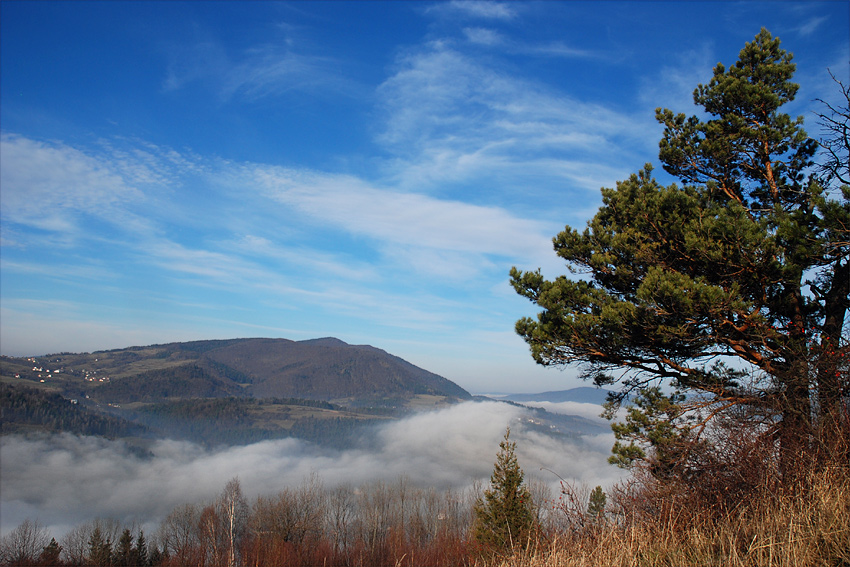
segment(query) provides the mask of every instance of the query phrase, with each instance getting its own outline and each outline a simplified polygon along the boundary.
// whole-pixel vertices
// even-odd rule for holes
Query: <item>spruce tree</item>
[[[155,545],[151,551],[145,565],[158,566],[167,563],[170,557],[166,548],[163,552],[160,551],[158,546]]]
[[[793,119],[779,109],[797,95],[792,57],[766,29],[740,51],[734,66],[716,65],[711,81],[694,90],[694,102],[704,110],[706,119],[659,109],[655,115],[664,128],[659,157],[665,169],[685,184],[663,186],[654,179],[649,164],[613,189],[602,189],[603,205],[582,233],[569,226],[554,239],[555,250],[572,271],[585,277],[547,280],[538,272],[510,271],[513,288],[543,309],[536,318],[522,318],[516,326],[538,364],[552,365],[582,364],[584,376],[599,385],[620,384],[612,400],[615,404],[659,386],[680,391],[684,397],[670,435],[655,438],[664,442],[688,435],[695,442],[711,418],[738,407],[768,430],[763,439],[779,439],[780,470],[788,473],[796,461],[826,439],[821,430],[834,431],[847,407],[850,381],[848,377],[846,319],[850,299],[850,190],[834,196],[825,191],[812,164],[818,144],[804,133],[801,118]],[[659,449],[641,423],[655,429],[663,422],[634,414],[633,431],[621,430],[623,442],[616,447],[625,460],[642,458],[642,446]],[[657,418],[659,408],[643,407]]]
[[[131,564],[140,567],[146,567],[148,564],[148,554],[147,543],[143,531],[140,530],[135,544],[131,552]]]
[[[121,567],[130,567],[134,565],[132,556],[133,552],[133,539],[130,530],[125,528],[122,533],[114,552],[114,563]]]
[[[96,526],[91,535],[89,541],[89,551],[86,564],[93,567],[108,567],[112,565],[113,554],[111,541],[105,538],[99,526]]]
[[[601,486],[596,486],[590,494],[587,513],[594,520],[598,520],[604,516],[607,500],[607,496]]]
[[[515,547],[523,547],[527,545],[533,532],[535,522],[530,492],[524,482],[524,475],[515,455],[516,443],[510,441],[510,429],[508,428],[502,441],[488,488],[484,492],[483,498],[479,498],[474,505],[474,538],[487,552],[498,553],[507,551]]]

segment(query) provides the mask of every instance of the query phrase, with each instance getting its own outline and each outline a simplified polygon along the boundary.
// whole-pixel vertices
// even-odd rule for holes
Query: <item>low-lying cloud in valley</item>
[[[498,402],[467,402],[448,408],[419,414],[378,427],[358,447],[343,451],[324,450],[294,438],[209,450],[188,442],[168,440],[156,441],[150,449],[152,456],[140,456],[121,442],[65,434],[37,439],[6,436],[0,446],[1,495],[0,530],[5,534],[26,518],[41,521],[57,537],[75,525],[97,518],[114,518],[123,522],[137,522],[152,528],[179,504],[208,502],[216,497],[229,479],[238,476],[248,499],[300,485],[315,472],[327,488],[346,483],[355,486],[381,481],[392,482],[403,476],[420,487],[467,488],[477,481],[488,481],[505,428],[510,425],[519,460],[528,478],[537,478],[556,489],[559,477],[591,486],[613,484],[622,473],[605,462],[613,439],[608,435],[577,438],[553,437],[528,426],[529,410]]]

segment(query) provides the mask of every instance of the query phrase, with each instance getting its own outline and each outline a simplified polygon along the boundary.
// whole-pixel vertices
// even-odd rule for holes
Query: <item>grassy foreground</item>
[[[638,489],[628,490],[617,496],[613,509],[605,518],[595,521],[580,513],[572,514],[571,529],[564,530],[532,551],[521,552],[494,564],[500,567],[525,567],[730,566],[754,566],[839,567],[850,566],[850,474],[846,465],[828,467],[816,473],[810,473],[789,491],[766,485],[722,513],[713,506],[701,506],[691,501],[687,493],[656,493],[657,487],[644,485]]]

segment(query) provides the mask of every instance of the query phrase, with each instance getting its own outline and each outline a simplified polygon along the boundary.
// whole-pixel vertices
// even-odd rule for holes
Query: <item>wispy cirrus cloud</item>
[[[463,31],[466,38],[470,43],[490,46],[501,45],[506,41],[505,37],[497,31],[490,29],[478,27],[466,27]]]
[[[561,41],[551,41],[546,43],[538,43],[526,44],[518,46],[518,50],[524,53],[553,57],[566,58],[601,58],[603,55],[594,51],[573,47]]]
[[[3,198],[0,213],[6,225],[36,228],[44,233],[27,232],[29,241],[36,238],[44,244],[62,242],[63,246],[73,245],[75,238],[114,239],[88,227],[92,221],[111,227],[113,233],[151,236],[156,233],[164,215],[174,210],[172,199],[180,190],[187,176],[201,176],[209,174],[197,156],[183,155],[169,148],[163,148],[142,141],[125,139],[101,140],[87,146],[74,147],[61,142],[37,140],[12,133],[3,133],[0,148],[3,160],[0,176],[3,188]]]
[[[353,83],[345,78],[344,65],[340,60],[325,56],[300,54],[282,45],[265,45],[249,51],[242,60],[226,71],[222,79],[222,95],[226,98],[241,95],[250,100],[254,100],[270,96],[278,96],[289,91],[304,91],[319,92],[329,89],[341,94],[353,87]]]
[[[602,58],[602,54],[589,50],[572,47],[561,41],[552,41],[540,43],[517,40],[494,29],[474,26],[462,28],[463,36],[469,44],[500,50],[506,53],[522,54],[536,56],[562,58]]]
[[[0,184],[3,188],[2,217],[5,222],[23,224],[47,231],[71,233],[78,231],[79,215],[84,214],[105,218],[124,203],[141,201],[144,195],[129,183],[120,175],[101,161],[79,150],[60,143],[53,144],[4,133],[0,139],[0,153],[3,163],[0,173]]]
[[[405,256],[428,257],[447,274],[456,266],[455,278],[472,277],[491,266],[488,255],[509,259],[548,256],[551,227],[513,214],[503,208],[434,197],[390,187],[379,187],[359,177],[264,165],[231,163],[183,157],[172,150],[131,143],[119,147],[103,142],[100,150],[84,150],[7,135],[4,139],[3,214],[8,223],[74,233],[77,238],[102,239],[102,235],[77,225],[80,218],[97,215],[123,233],[126,241],[111,239],[109,246],[124,247],[133,256],[173,272],[214,281],[274,281],[275,271],[295,266],[308,267],[308,273],[321,273],[358,281],[375,280],[375,265],[356,261],[341,250],[325,251],[309,242],[309,231],[330,229],[370,240],[370,246],[383,257],[382,270],[393,264],[402,274],[410,269],[421,273],[422,261],[404,260]],[[203,210],[207,236],[191,244],[173,238],[184,227],[198,228],[197,211]],[[223,200],[213,208],[202,195],[212,192]],[[293,219],[283,231],[276,227],[286,218]],[[233,199],[242,202],[238,209],[227,208]],[[54,218],[45,220],[45,211],[53,211]],[[240,230],[255,228],[248,236]]]
[[[269,238],[252,234],[247,234],[231,242],[222,243],[222,247],[234,250],[249,257],[260,258],[282,266],[296,266],[309,271],[345,280],[360,281],[373,281],[379,278],[376,267],[350,255],[344,256],[296,244],[284,245]]]
[[[427,12],[449,17],[462,17],[491,20],[500,20],[504,21],[513,19],[517,16],[519,4],[512,2],[494,2],[482,0],[451,0],[453,1],[436,3],[428,8]]]
[[[337,57],[322,53],[320,48],[311,46],[295,37],[291,26],[276,26],[277,36],[268,41],[256,44],[237,53],[229,53],[220,41],[210,36],[196,38],[194,43],[172,47],[168,52],[169,62],[163,84],[164,91],[178,91],[198,82],[212,91],[222,103],[236,99],[251,101],[283,95],[293,91],[306,92],[322,95],[329,91],[337,95],[349,96],[362,90],[347,74],[345,62]]]
[[[451,251],[519,257],[537,253],[541,247],[549,248],[550,244],[540,223],[514,216],[502,208],[434,198],[421,194],[401,192],[378,188],[351,176],[326,174],[275,167],[258,167],[252,172],[256,182],[271,198],[294,207],[321,222],[384,242]]]
[[[641,82],[639,94],[640,99],[649,106],[670,108],[676,113],[682,112],[688,114],[695,114],[698,110],[693,101],[693,93],[698,84],[708,84],[713,74],[713,68],[716,62],[715,46],[711,43],[707,42],[695,49],[685,50],[675,54],[672,62],[660,68],[657,73],[645,76]]]
[[[829,18],[825,16],[816,16],[810,18],[802,23],[798,29],[798,33],[802,36],[809,36],[822,26]]]
[[[533,177],[538,185],[559,185],[567,189],[596,191],[601,185],[610,184],[626,172],[618,170],[629,154],[641,155],[654,148],[657,139],[646,128],[648,120],[590,101],[583,101],[521,77],[509,74],[442,43],[434,42],[403,56],[397,63],[397,70],[378,89],[384,119],[378,142],[396,156],[390,168],[400,186],[431,190],[436,184],[461,183],[471,179],[493,181],[492,186],[502,191],[513,186],[528,189],[528,180]]]

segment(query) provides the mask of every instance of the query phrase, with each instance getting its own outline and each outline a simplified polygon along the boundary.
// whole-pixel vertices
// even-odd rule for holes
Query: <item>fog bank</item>
[[[248,499],[298,485],[315,472],[327,487],[348,483],[356,486],[377,481],[392,481],[404,475],[413,483],[424,487],[463,488],[478,480],[488,480],[506,427],[510,425],[519,460],[528,478],[539,478],[556,489],[559,477],[591,485],[608,486],[622,476],[622,472],[605,463],[614,437],[607,435],[568,440],[545,435],[526,426],[524,409],[498,402],[468,402],[444,409],[415,415],[377,427],[360,447],[342,451],[325,450],[296,439],[267,441],[249,445],[208,450],[187,441],[159,440],[151,446],[152,457],[139,457],[121,442],[62,434],[35,440],[14,436],[3,437],[0,446],[0,529],[4,535],[27,517],[42,522],[58,537],[74,525],[99,517],[111,517],[126,523],[154,525],[180,503],[212,501],[229,479],[238,476]]]

